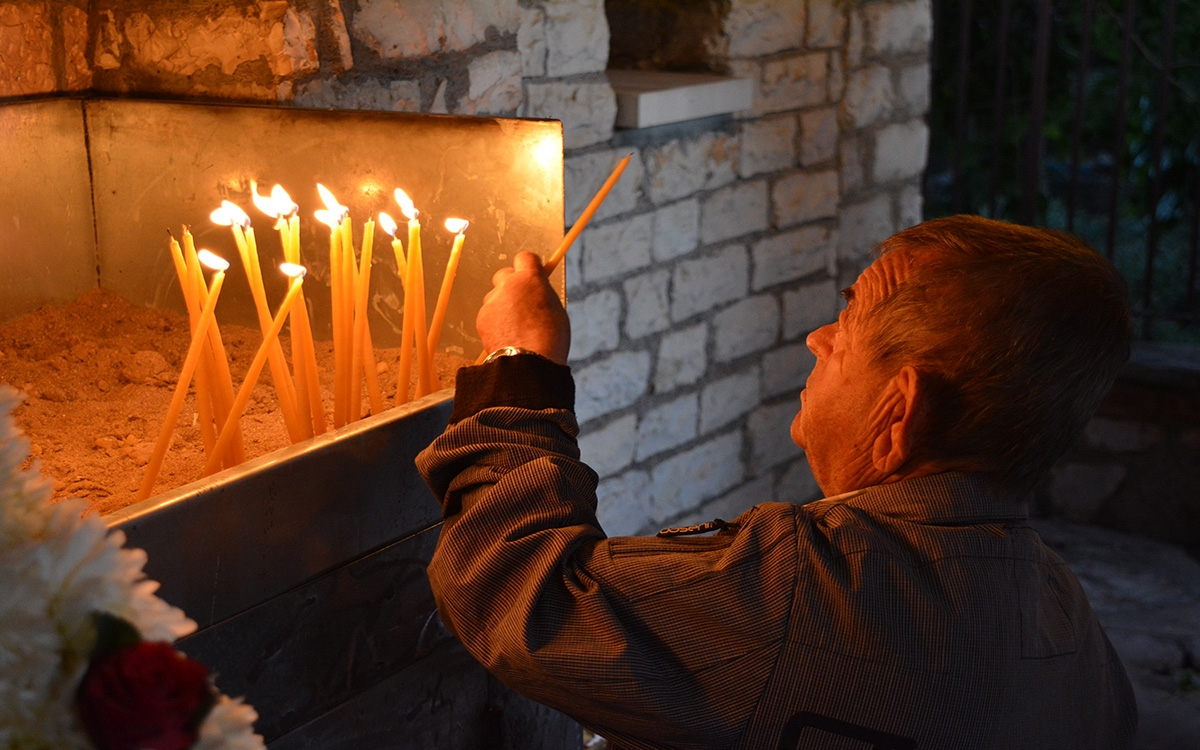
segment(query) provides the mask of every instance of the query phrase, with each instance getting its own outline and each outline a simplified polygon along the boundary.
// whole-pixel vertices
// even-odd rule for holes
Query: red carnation
[[[196,742],[198,727],[212,700],[207,668],[199,662],[188,658],[165,642],[138,642],[93,660],[81,684],[78,694],[79,715],[83,726],[99,750],[186,750]]]

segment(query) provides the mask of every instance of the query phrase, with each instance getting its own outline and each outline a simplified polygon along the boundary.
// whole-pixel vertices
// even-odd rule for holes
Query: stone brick
[[[794,165],[796,159],[795,146],[797,122],[795,117],[789,115],[748,122],[743,125],[741,130],[739,172],[741,177],[751,177],[760,174],[787,169]]]
[[[603,0],[544,0],[547,56],[546,67],[550,74],[560,77],[585,73],[603,72],[607,65],[609,42],[609,29]]]
[[[571,359],[577,361],[586,359],[599,352],[615,349],[620,342],[619,325],[621,309],[621,296],[614,290],[606,289],[579,300],[570,300],[567,307],[571,325]]]
[[[580,424],[625,407],[633,403],[646,392],[648,385],[650,358],[648,353],[641,351],[622,351],[580,368],[575,372],[576,392],[576,414]]]
[[[702,434],[708,434],[731,423],[752,411],[758,404],[760,397],[760,372],[758,367],[752,368],[714,381],[704,386],[700,399],[700,429]]]
[[[806,285],[797,290],[785,292],[783,296],[783,333],[786,340],[806,337],[808,333],[836,319],[840,308],[840,297],[834,280],[828,280]]]
[[[671,317],[673,321],[679,322],[720,305],[744,297],[748,288],[748,259],[745,247],[740,245],[732,245],[701,258],[679,262],[673,271]]]
[[[640,461],[689,442],[696,436],[697,422],[699,410],[696,394],[691,393],[646,411],[638,425],[637,436],[636,459]]]
[[[876,134],[875,157],[872,172],[874,181],[878,183],[918,176],[924,172],[927,159],[929,130],[924,121],[919,119],[903,123],[888,125]]]
[[[773,295],[766,294],[740,300],[718,313],[713,319],[714,341],[714,359],[719,362],[730,361],[749,354],[765,350],[775,344],[779,331],[779,303]]]
[[[808,5],[806,40],[806,46],[811,49],[839,47],[844,41],[847,23],[844,4],[822,0],[809,0]]]
[[[923,195],[919,186],[910,184],[902,189],[899,200],[899,221],[897,227],[897,231],[919,224],[923,219]]]
[[[900,99],[911,116],[919,116],[924,114],[929,110],[931,91],[931,76],[930,65],[926,62],[918,65],[907,67],[901,70],[899,78],[899,89]]]
[[[92,72],[87,60],[88,29],[89,23],[87,10],[73,6],[62,7],[60,16],[64,39],[65,87],[68,91],[81,91],[92,86]],[[4,70],[0,63],[0,71]]]
[[[834,52],[829,55],[829,70],[827,78],[827,97],[829,102],[840,102],[844,97],[846,82],[846,74],[843,56]]]
[[[826,102],[828,81],[828,53],[816,52],[778,60],[772,60],[763,64],[760,92],[762,109],[767,112],[777,112],[821,105]]]
[[[628,148],[568,156],[564,161],[564,200],[565,226],[573,225],[608,178],[616,164],[629,152]],[[598,222],[629,211],[635,208],[641,194],[641,186],[644,172],[641,160],[635,152],[634,157],[597,210],[591,221]]]
[[[599,427],[581,430],[578,441],[582,461],[592,468],[602,478],[616,474],[632,463],[637,427],[637,416],[630,414],[618,418]]]
[[[654,381],[654,392],[659,393],[668,393],[681,386],[691,385],[702,378],[707,369],[707,325],[703,323],[692,327],[670,332],[664,335],[659,344]]]
[[[733,432],[713,439],[663,461],[651,470],[651,488],[654,518],[660,522],[692,509],[741,483],[745,473],[740,457],[742,445],[741,433]]]
[[[865,32],[863,16],[861,9],[855,8],[850,11],[848,18],[848,32],[846,50],[846,64],[848,69],[855,69],[861,66],[865,55]]]
[[[634,535],[646,531],[653,522],[649,473],[635,470],[601,482],[597,488],[597,516],[602,528],[609,537]]]
[[[1140,452],[1163,442],[1164,437],[1161,431],[1155,425],[1132,420],[1123,420],[1097,416],[1093,418],[1086,426],[1083,433],[1083,440],[1086,445],[1102,450],[1120,453]]]
[[[840,168],[839,175],[843,197],[861,190],[866,184],[861,143],[859,138],[842,136],[839,142],[839,151],[840,155],[839,164]]]
[[[545,11],[540,7],[520,6],[520,23],[517,33],[517,45],[522,61],[522,75],[526,77],[542,77],[546,75],[547,45],[545,18]]]
[[[121,50],[122,36],[113,11],[105,9],[99,12],[97,16],[97,38],[93,55],[93,63],[96,68],[103,70],[114,70],[121,67]],[[0,74],[0,85],[9,76]],[[6,27],[6,23],[0,22],[0,31]],[[7,48],[8,44],[4,43],[0,47]]]
[[[517,0],[463,0],[454,3],[402,0],[358,0],[351,28],[354,37],[385,59],[428,57],[432,53],[462,51],[485,41],[488,28],[493,26],[500,34],[517,33],[521,19]]]
[[[291,103],[299,107],[408,112],[420,112],[421,94],[419,84],[416,80],[399,80],[387,82],[372,80],[348,84],[337,78],[311,80],[295,87]]]
[[[895,231],[892,219],[891,200],[887,194],[880,194],[860,203],[844,206],[839,215],[838,258],[850,260],[859,260],[865,258],[879,242],[891,236]]]
[[[847,75],[846,90],[841,106],[843,118],[849,128],[863,128],[886,120],[891,117],[895,107],[895,94],[890,70],[884,66],[874,66],[860,70],[852,71]]]
[[[582,272],[582,264],[581,259],[582,253],[580,247],[576,247],[565,255],[562,265],[564,271],[566,291],[569,296],[575,293],[584,283]],[[583,244],[579,242],[576,244]]]
[[[700,214],[700,239],[702,244],[711,244],[767,229],[769,225],[767,207],[768,186],[764,179],[752,182],[735,184],[717,191],[703,199]]]
[[[800,163],[807,167],[831,160],[836,157],[839,137],[839,127],[836,108],[831,107],[800,113]]]
[[[694,198],[663,206],[655,211],[654,220],[653,257],[658,261],[668,261],[692,251],[699,245],[699,202]]]
[[[839,199],[839,178],[837,170],[826,170],[818,172],[799,172],[781,177],[775,181],[771,195],[775,226],[780,229],[821,219],[836,217]]]
[[[466,99],[460,100],[455,113],[468,115],[493,115],[514,114],[522,104],[523,96],[520,53],[513,51],[495,51],[472,60],[468,66],[469,89]]]
[[[763,56],[799,47],[804,37],[805,11],[803,2],[779,2],[775,0],[732,0],[725,18],[722,38],[718,41],[715,52],[720,55],[738,58]]]
[[[132,63],[138,68],[187,77],[215,66],[224,76],[233,76],[243,63],[266,62],[275,77],[318,72],[319,64],[316,49],[315,24],[307,13],[297,11],[284,4],[271,4],[243,9],[227,7],[214,16],[199,10],[157,18],[145,13],[132,13],[125,21],[122,31],[130,47]]]
[[[337,52],[336,59],[322,61],[322,68],[328,67],[333,73],[341,73],[351,69],[354,65],[351,41],[343,12],[339,0],[327,0],[329,11],[327,28],[334,36]]]
[[[616,112],[616,100],[611,87],[606,80],[600,81],[581,81],[533,83],[526,84],[526,104],[523,116],[538,118],[558,119],[562,121],[564,132],[564,148],[569,149],[579,148],[609,140],[612,136]]]
[[[640,214],[627,219],[616,220],[597,227],[590,227],[582,233],[583,276],[587,283],[610,279],[644,267],[650,264],[653,221],[653,214]]]
[[[931,0],[914,0],[910,2],[873,3],[862,8],[865,30],[866,54],[876,56],[892,54],[926,53],[933,34]]]
[[[1116,491],[1127,472],[1123,466],[1115,465],[1070,463],[1056,465],[1051,471],[1050,495],[1056,515],[1060,515],[1068,520],[1087,523],[1093,521],[1106,502]]]
[[[627,304],[625,328],[626,335],[631,339],[637,339],[649,334],[664,330],[670,326],[669,309],[669,294],[670,272],[666,270],[657,270],[626,280],[623,285]]]
[[[723,133],[707,132],[689,140],[673,140],[660,146],[648,149],[645,154],[648,195],[653,203],[660,205],[691,196],[698,192],[713,189],[733,182],[736,178],[735,170],[738,153],[738,142],[735,136]]]
[[[764,397],[771,397],[794,391],[798,392],[803,386],[815,363],[815,357],[805,344],[801,343],[782,347],[769,352],[763,358],[763,370],[762,389]]]
[[[0,96],[15,96],[53,92],[57,87],[53,63],[52,24],[49,5],[44,3],[13,4],[0,4]]]
[[[793,231],[768,237],[755,244],[752,250],[753,272],[751,285],[753,290],[760,291],[771,286],[796,280],[824,270],[828,267],[830,254],[835,250],[836,236],[825,226],[810,226]]]
[[[806,459],[800,458],[789,464],[780,477],[775,487],[774,501],[796,504],[803,504],[822,498],[824,495],[812,474],[811,469]]]
[[[771,467],[799,456],[801,452],[790,437],[790,427],[799,407],[794,401],[788,401],[758,408],[750,415],[747,425],[751,448],[751,473],[756,476]]]
[[[719,518],[730,522],[755,505],[771,500],[771,488],[772,479],[768,477],[761,477],[744,483],[717,499],[703,505],[698,510],[675,523],[680,525],[700,523]]]

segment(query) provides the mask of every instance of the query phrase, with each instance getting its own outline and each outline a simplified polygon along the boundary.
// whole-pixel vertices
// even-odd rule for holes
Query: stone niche
[[[441,391],[112,513],[107,522],[149,553],[148,575],[162,583],[160,594],[201,626],[178,647],[211,666],[224,693],[245,696],[261,715],[256,726],[273,748],[390,747],[394,748],[565,747],[578,742],[579,728],[566,718],[520,699],[494,681],[440,624],[424,570],[440,527],[440,509],[414,469],[413,458],[446,426],[453,394]],[[344,202],[357,226],[382,209],[400,217],[391,191],[403,186],[430,222],[424,225],[429,289],[440,276],[450,244],[433,240],[446,216],[468,218],[468,250],[455,281],[461,304],[448,312],[445,345],[475,355],[474,312],[495,271],[523,249],[549,253],[563,236],[562,129],[557,122],[91,99],[51,99],[0,106],[0,198],[10,218],[0,236],[0,256],[9,271],[0,277],[0,317],[12,317],[47,303],[67,301],[100,285],[140,305],[182,308],[164,228],[189,224],[200,242],[233,246],[228,228],[211,224],[208,214],[227,198],[251,213],[250,180],[283,184],[301,208],[303,258],[311,267],[314,330],[328,329],[326,266],[330,231],[312,218],[319,181]],[[372,328],[378,344],[397,330],[399,292],[385,236],[377,236]],[[221,295],[222,316],[251,321],[249,293],[231,284]],[[281,260],[269,254],[272,220],[258,218],[263,269]]]

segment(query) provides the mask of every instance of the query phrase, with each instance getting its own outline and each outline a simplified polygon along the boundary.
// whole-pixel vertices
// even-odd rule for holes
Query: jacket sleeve
[[[511,688],[570,715],[609,738],[634,748],[661,745],[733,746],[745,728],[770,673],[785,630],[794,585],[795,551],[794,520],[781,510],[772,523],[755,523],[754,510],[743,516],[738,531],[709,537],[607,539],[596,518],[596,474],[579,460],[577,425],[557,379],[570,371],[538,375],[530,370],[558,366],[517,356],[460,372],[451,426],[417,458],[418,467],[443,506],[445,521],[428,573],[442,619],[475,657]]]

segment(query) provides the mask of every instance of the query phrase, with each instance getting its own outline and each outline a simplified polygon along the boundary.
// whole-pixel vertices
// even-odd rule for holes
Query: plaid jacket
[[[595,517],[596,474],[579,461],[569,370],[535,357],[519,356],[460,371],[452,424],[416,461],[444,508],[445,522],[428,573],[442,618],[476,658],[511,688],[566,713],[624,748],[777,748],[789,718],[806,713],[915,741],[918,748],[1116,748],[1130,745],[1137,720],[1129,681],[1073,574],[1024,521],[1025,507],[975,474],[944,474],[869,488],[801,506],[764,502],[713,535],[606,538]],[[803,748],[866,747],[811,727],[797,735]]]

